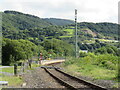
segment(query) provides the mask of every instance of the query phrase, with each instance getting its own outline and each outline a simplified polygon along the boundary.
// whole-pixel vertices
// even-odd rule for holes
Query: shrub
[[[78,56],[83,57],[87,56],[87,53],[85,52],[80,52],[80,55]]]
[[[117,69],[117,65],[116,65],[109,61],[103,61],[101,65],[102,66],[108,69],[112,70],[116,70]]]

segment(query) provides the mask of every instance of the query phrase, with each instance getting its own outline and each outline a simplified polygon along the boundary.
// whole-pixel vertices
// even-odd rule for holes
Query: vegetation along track
[[[107,90],[107,89],[101,86],[97,85],[94,84],[86,81],[78,78],[70,75],[56,68],[51,67],[53,68],[45,68],[44,66],[44,70],[48,73],[51,74],[49,75],[56,79],[59,83],[65,86],[69,89],[74,90],[84,89],[95,90]]]

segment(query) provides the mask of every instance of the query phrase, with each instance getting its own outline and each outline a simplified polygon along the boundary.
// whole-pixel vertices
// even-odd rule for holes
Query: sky
[[[67,19],[74,20],[75,9],[77,9],[77,21],[80,22],[95,22],[93,23],[100,22],[107,22],[118,23],[118,4],[119,0],[0,0],[0,11],[11,10],[22,12],[27,14],[31,14],[37,16],[41,18],[56,18]]]

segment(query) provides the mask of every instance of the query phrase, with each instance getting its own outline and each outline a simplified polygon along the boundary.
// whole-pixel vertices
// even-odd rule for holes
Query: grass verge
[[[20,77],[16,76],[8,76],[2,75],[2,79],[0,80],[4,81],[8,81],[8,86],[16,87],[17,86],[22,85],[23,81]]]
[[[12,74],[12,76],[8,76],[4,74],[0,73],[0,80],[3,81],[8,81],[8,88],[9,86],[12,87],[16,87],[22,85],[23,81],[21,77],[17,76],[13,76]],[[9,67],[5,68],[2,68],[2,72],[13,73],[14,73],[14,67]],[[25,69],[25,71],[28,70],[34,70],[35,67],[39,67],[41,65],[36,64],[32,64],[32,68],[28,67],[29,68]],[[22,68],[20,67],[22,66],[18,66],[18,69]]]
[[[75,74],[85,76],[89,76],[94,78],[95,79],[99,79],[110,80],[114,80],[116,76],[116,71],[114,70],[110,70],[100,67],[93,65],[84,65],[78,66],[74,64],[72,65],[65,66],[65,69],[70,72],[73,72],[74,70]]]
[[[117,86],[119,82],[118,81],[117,75],[118,75],[117,69],[115,68],[112,69],[105,66],[104,67],[104,63],[102,66],[99,62],[99,64],[94,61],[96,60],[98,60],[96,59],[101,57],[97,57],[95,58],[94,56],[93,59],[91,55],[91,58],[84,58],[86,57],[82,58],[82,57],[78,59],[72,58],[67,58],[69,59],[64,62],[63,66],[67,72],[71,73],[73,75],[77,76],[81,76],[90,77],[94,79],[92,80],[111,80],[116,83],[116,85],[112,87],[119,87]],[[103,57],[102,59],[104,59]],[[94,58],[95,60],[93,60]]]

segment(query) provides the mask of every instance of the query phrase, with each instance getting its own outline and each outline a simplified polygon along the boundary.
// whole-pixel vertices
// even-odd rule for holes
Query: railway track
[[[78,78],[70,75],[64,72],[57,68],[53,67],[48,67],[50,68],[43,67],[46,72],[50,74],[49,75],[56,79],[59,83],[63,85],[67,88],[71,90],[78,90],[82,89],[95,90],[107,90],[107,89],[101,86],[97,85],[94,84],[86,81]]]

